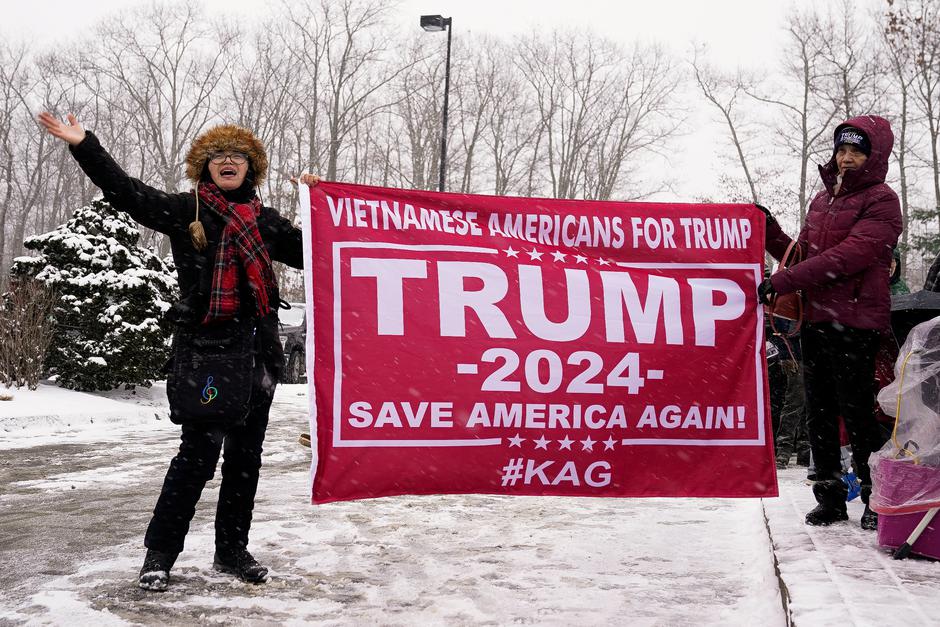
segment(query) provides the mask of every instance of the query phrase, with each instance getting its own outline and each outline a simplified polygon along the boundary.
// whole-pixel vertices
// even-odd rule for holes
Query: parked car
[[[284,353],[286,366],[282,376],[282,383],[306,383],[306,375],[305,349],[306,341],[306,316],[304,303],[290,303],[291,308],[279,311],[279,337]]]

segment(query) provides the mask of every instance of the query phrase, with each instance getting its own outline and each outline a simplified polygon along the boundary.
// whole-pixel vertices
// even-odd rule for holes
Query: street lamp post
[[[440,157],[439,178],[439,191],[444,192],[446,165],[446,146],[448,115],[449,83],[452,24],[451,17],[445,18],[440,15],[423,15],[420,19],[420,25],[427,32],[438,32],[446,30],[448,34],[445,70],[445,84]]]

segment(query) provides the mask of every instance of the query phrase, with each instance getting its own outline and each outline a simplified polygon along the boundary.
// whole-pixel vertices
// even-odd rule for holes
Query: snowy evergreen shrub
[[[56,374],[60,385],[67,388],[90,391],[111,389],[121,384],[145,384],[162,376],[160,371],[168,357],[169,328],[164,315],[176,298],[176,279],[164,261],[151,251],[137,246],[139,238],[138,228],[131,218],[100,199],[77,210],[70,220],[53,231],[29,238],[24,242],[25,248],[39,252],[39,257],[17,257],[11,271],[14,277],[32,277],[44,283],[58,295],[54,311],[56,330],[46,362],[50,374]]]

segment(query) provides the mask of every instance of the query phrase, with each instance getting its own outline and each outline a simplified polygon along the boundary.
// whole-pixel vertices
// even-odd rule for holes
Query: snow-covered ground
[[[781,498],[762,500],[702,499],[609,499],[477,496],[402,497],[309,506],[309,450],[297,445],[297,435],[306,428],[306,387],[280,386],[272,411],[250,549],[272,569],[269,584],[250,587],[212,570],[213,518],[219,479],[208,485],[167,593],[147,593],[136,588],[136,574],[143,556],[142,536],[168,464],[177,447],[178,428],[169,422],[162,387],[132,391],[84,395],[44,385],[36,392],[12,390],[13,400],[0,402],[0,624],[185,624],[200,623],[279,624],[606,624],[655,625],[696,624],[899,625],[940,624],[940,563],[917,559],[895,561],[877,546],[876,535],[857,528],[862,505],[850,503],[851,522],[824,528],[806,527],[801,519],[813,500],[800,468],[781,472]]]

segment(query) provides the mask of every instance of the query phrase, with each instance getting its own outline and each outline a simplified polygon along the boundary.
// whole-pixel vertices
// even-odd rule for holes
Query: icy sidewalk
[[[876,535],[857,528],[860,505],[850,504],[852,521],[820,530],[801,523],[813,500],[798,468],[781,474],[781,498],[764,500],[699,499],[595,499],[477,496],[403,497],[309,506],[309,451],[296,443],[306,424],[306,395],[303,386],[282,386],[276,397],[266,444],[250,548],[272,570],[270,583],[252,587],[212,571],[213,520],[219,476],[208,485],[166,594],[138,590],[134,579],[143,556],[141,538],[178,438],[178,427],[152,416],[162,412],[160,392],[65,402],[47,427],[18,425],[34,443],[0,441],[0,624],[208,624],[495,624],[522,623],[560,625],[786,625],[787,618],[774,563],[775,555],[796,625],[936,625],[940,612],[940,564],[919,560],[895,562],[875,545]],[[115,425],[77,424],[65,410],[85,411],[97,400],[113,402]]]
[[[804,514],[816,505],[810,488],[804,481],[806,468],[793,468],[779,473],[780,497],[763,501],[781,578],[788,592],[790,612],[795,625],[894,625],[903,626],[940,624],[940,562],[921,559],[893,560],[890,550],[878,548],[876,532],[864,531],[858,525],[864,506],[858,498],[848,504],[849,521],[826,527],[811,527],[803,523]]]

